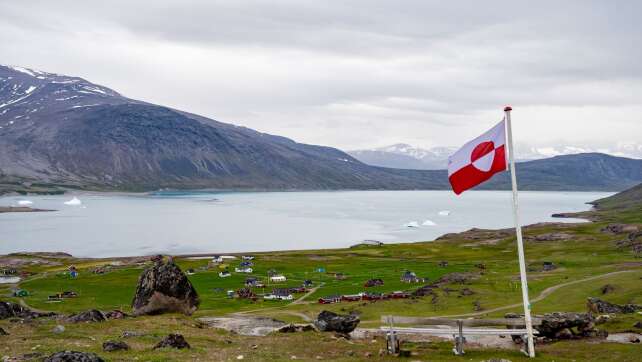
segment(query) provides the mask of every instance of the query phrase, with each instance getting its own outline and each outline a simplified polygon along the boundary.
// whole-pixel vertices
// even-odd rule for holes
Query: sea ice
[[[434,226],[437,224],[431,220],[428,219],[426,220],[421,224],[424,226]]]
[[[74,197],[70,200],[63,203],[66,205],[77,206],[82,204],[81,200],[80,200],[76,197]]]
[[[449,216],[451,212],[448,210],[441,210],[443,211],[439,211],[438,214],[440,216]]]
[[[20,200],[16,203],[18,203],[18,205],[22,206],[26,206],[34,204],[33,203],[33,202],[29,200]]]

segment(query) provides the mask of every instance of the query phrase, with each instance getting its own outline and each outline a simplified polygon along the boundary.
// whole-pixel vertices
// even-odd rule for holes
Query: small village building
[[[252,273],[253,271],[254,270],[250,267],[237,267],[236,269],[235,267],[235,272],[240,273]]]
[[[269,277],[270,282],[280,283],[281,282],[286,282],[287,280],[287,279],[284,275],[276,274]]]
[[[384,285],[384,284],[383,280],[379,278],[374,278],[376,279],[371,279],[367,281],[364,283],[364,287],[371,287],[380,286]]]
[[[248,267],[253,266],[253,263],[250,261],[244,261],[240,263],[240,266],[243,267]]]
[[[216,255],[214,257],[213,255],[212,262],[215,263],[222,263],[223,261],[223,260],[222,256]]]
[[[244,255],[243,257],[242,255],[242,259],[245,260],[254,260],[255,257],[253,256]]]
[[[306,281],[305,279],[302,285],[303,287],[308,288],[312,286],[313,286],[313,284],[312,280],[307,279]]]
[[[224,278],[232,276],[230,275],[232,274],[228,271],[223,271],[219,272],[219,277]]]
[[[319,298],[318,302],[321,304],[332,304],[341,302],[341,296],[335,295],[331,296],[330,296]]]
[[[408,283],[422,283],[426,280],[423,278],[419,278],[415,273],[410,271],[405,271],[402,275],[400,279],[401,282]]]
[[[335,275],[334,275],[336,280],[343,280],[347,279],[347,276],[345,274],[341,273],[335,273]]]
[[[269,300],[293,300],[293,296],[290,292],[288,288],[278,288],[271,291],[273,292],[264,296],[264,299]]]
[[[360,294],[348,295],[342,295],[341,297],[341,301],[346,301],[350,302],[357,301],[361,301],[362,299],[362,293],[358,293]]]

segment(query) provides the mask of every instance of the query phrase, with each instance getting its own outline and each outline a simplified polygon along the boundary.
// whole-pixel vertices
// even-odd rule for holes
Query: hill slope
[[[7,185],[41,184],[112,190],[151,190],[162,188],[317,189],[449,189],[446,172],[442,170],[406,170],[369,166],[334,148],[302,144],[283,137],[266,134],[188,113],[127,98],[115,91],[80,78],[47,73],[23,68],[0,66],[0,189]],[[517,165],[520,188],[526,190],[622,190],[642,181],[642,161],[595,154],[583,154],[528,162]],[[510,189],[509,176],[505,174],[484,185],[484,189]]]

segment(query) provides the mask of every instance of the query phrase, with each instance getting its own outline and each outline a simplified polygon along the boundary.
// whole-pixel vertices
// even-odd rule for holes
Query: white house
[[[252,273],[253,271],[254,270],[250,267],[242,267],[240,268],[238,267],[234,270],[238,273]]]
[[[283,275],[272,275],[274,276],[270,276],[269,280],[272,282],[276,282],[277,283],[282,282],[286,282],[287,280],[287,278]]]
[[[219,277],[223,278],[230,277],[231,275],[231,273],[227,271],[223,271],[219,273]]]
[[[217,263],[221,263],[223,262],[223,258],[220,256],[215,256],[212,258],[212,262]]]

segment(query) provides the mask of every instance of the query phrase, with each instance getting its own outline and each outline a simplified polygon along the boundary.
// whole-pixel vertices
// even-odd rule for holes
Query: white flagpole
[[[513,210],[516,233],[519,259],[521,285],[523,300],[525,323],[528,337],[527,344],[527,351],[530,357],[535,357],[532,322],[528,290],[526,269],[523,242],[521,226],[519,219],[518,196],[514,156],[514,150],[512,134],[511,115],[512,108],[509,105],[504,108],[506,122],[508,142],[507,141],[510,166],[513,197]]]

